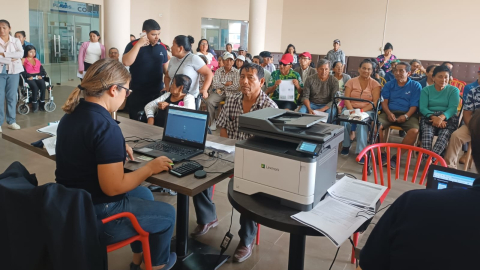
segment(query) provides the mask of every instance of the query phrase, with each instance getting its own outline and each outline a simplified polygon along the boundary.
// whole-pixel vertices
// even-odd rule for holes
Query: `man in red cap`
[[[302,91],[303,85],[302,79],[299,73],[292,69],[293,57],[292,55],[287,53],[288,54],[284,54],[279,62],[279,70],[275,70],[271,75],[266,93],[268,94],[273,93],[272,98],[278,106],[278,107],[282,109],[295,110],[297,107],[297,98]],[[280,85],[283,81],[286,84],[290,84],[289,80],[294,86],[293,94],[288,94],[291,93],[287,91],[280,93]]]
[[[316,69],[310,66],[312,62],[312,57],[310,53],[309,52],[305,52],[300,55],[299,56],[299,61],[300,65],[296,68],[293,70],[299,73],[303,82],[305,82],[305,81],[309,76],[317,74],[317,73]]]

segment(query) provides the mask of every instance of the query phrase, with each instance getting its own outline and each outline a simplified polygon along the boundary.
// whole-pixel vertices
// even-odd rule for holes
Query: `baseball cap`
[[[280,62],[287,65],[287,64],[291,64],[292,63],[294,59],[293,60],[293,55],[292,55],[289,53],[285,54],[284,54],[281,59]]]
[[[241,45],[238,49],[238,51],[246,51]]]
[[[339,39],[335,39],[333,42],[333,43],[337,43],[341,44],[341,43]]]
[[[234,60],[234,58],[233,54],[229,53],[230,52],[225,52],[223,55],[223,59],[226,60],[226,59],[230,59]]]
[[[309,57],[307,58],[312,59],[311,54],[309,52],[305,52],[301,54],[300,53],[299,58],[304,57]]]
[[[272,57],[270,52],[268,51],[262,51],[259,55],[264,58],[270,58]]]
[[[245,60],[245,56],[241,55],[240,55],[236,58],[239,59],[245,62],[246,58]]]

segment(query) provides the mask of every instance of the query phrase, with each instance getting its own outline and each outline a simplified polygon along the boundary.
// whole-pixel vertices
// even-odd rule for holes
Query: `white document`
[[[47,126],[43,128],[37,130],[37,132],[49,134],[53,136],[56,136],[57,134],[58,123],[52,123]]]
[[[316,110],[313,110],[314,114],[318,116],[322,116],[325,117],[320,120],[320,121],[324,123],[326,123],[328,119],[328,113]]]
[[[226,145],[209,141],[206,141],[206,147],[208,147],[217,150],[224,151],[228,153],[232,153],[235,152],[235,146]]]
[[[336,200],[333,198],[327,195],[325,199],[317,204],[310,212],[301,212],[292,216],[292,218],[324,234],[336,247],[340,247],[364,222],[373,217],[373,215],[365,212],[358,208]]]
[[[80,74],[77,70],[77,77],[81,79],[83,79],[84,78],[84,74]],[[84,72],[85,74],[85,71]]]
[[[368,208],[366,209],[370,211],[375,211],[376,205],[380,198],[384,193],[387,187],[352,178],[345,176],[336,183],[336,184],[329,188],[327,191],[330,195],[336,199],[355,206]]]
[[[284,101],[294,101],[295,99],[295,87],[293,83],[293,80],[281,80],[281,82],[279,86],[279,100]]]
[[[56,145],[56,136],[55,136],[42,140],[44,147],[47,151],[50,156],[52,156],[56,154],[56,149],[55,151]]]

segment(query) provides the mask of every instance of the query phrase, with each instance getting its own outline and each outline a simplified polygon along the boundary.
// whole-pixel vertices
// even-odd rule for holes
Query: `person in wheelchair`
[[[46,73],[41,63],[37,57],[36,59],[36,48],[32,45],[26,45],[24,52],[24,58],[22,58],[22,63],[24,67],[24,71],[21,74],[32,91],[32,108],[34,113],[38,111],[38,110],[45,111],[45,97],[46,85],[44,80]]]
[[[164,127],[165,123],[166,114],[166,110],[168,106],[173,105],[179,106],[194,110],[196,109],[195,97],[187,92],[189,92],[192,81],[190,77],[186,75],[182,74],[178,74],[173,78],[173,82],[170,87],[170,91],[164,94],[158,98],[148,103],[144,108],[147,119],[147,123],[153,125]]]

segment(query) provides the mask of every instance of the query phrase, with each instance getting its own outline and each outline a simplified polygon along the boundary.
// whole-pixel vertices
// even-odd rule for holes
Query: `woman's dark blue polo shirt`
[[[122,200],[125,194],[110,196],[104,194],[100,187],[99,183],[97,166],[100,164],[108,164],[120,162],[124,162],[126,157],[125,141],[119,125],[105,108],[95,103],[88,102],[82,99],[75,109],[73,113],[64,115],[59,124],[57,132],[56,153],[56,181],[65,186],[71,188],[80,188],[88,191],[91,195],[94,204],[112,202]]]

